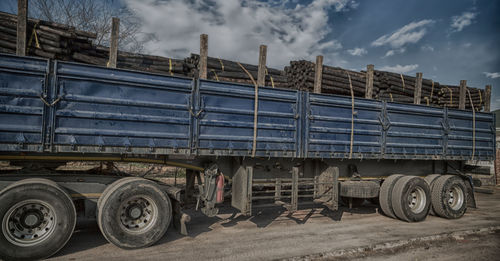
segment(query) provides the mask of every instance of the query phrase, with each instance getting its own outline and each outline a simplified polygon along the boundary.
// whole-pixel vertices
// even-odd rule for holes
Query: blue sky
[[[282,69],[291,60],[301,59],[314,60],[316,55],[321,54],[325,57],[325,64],[358,70],[365,69],[367,64],[374,64],[376,69],[396,71],[411,75],[422,71],[424,76],[444,84],[458,84],[460,80],[467,80],[469,86],[484,88],[487,83],[493,85],[492,109],[500,109],[500,7],[500,1],[449,0],[445,1],[425,0],[402,1],[398,0],[372,1],[351,0],[267,1],[245,0],[172,0],[168,1],[154,0],[115,0],[114,4],[128,9],[141,21],[141,36],[144,41],[144,50],[149,53],[181,58],[198,52],[199,34],[206,32],[209,36],[209,55],[251,63],[257,63],[258,45],[268,44],[268,64]],[[11,11],[16,1],[8,0],[0,2],[0,11]]]

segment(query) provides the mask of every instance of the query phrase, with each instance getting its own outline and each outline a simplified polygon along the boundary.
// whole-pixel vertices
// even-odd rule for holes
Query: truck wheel
[[[432,188],[435,180],[441,176],[441,174],[433,174],[426,176],[424,179],[427,183],[429,186],[432,195]],[[436,215],[433,209],[432,203],[430,209],[429,214],[434,216]]]
[[[58,252],[69,240],[76,224],[76,211],[71,198],[63,189],[54,182],[49,180],[38,178],[32,178],[19,181],[12,184],[3,189],[0,193],[0,217],[1,223],[0,246],[0,259],[12,260],[10,259],[23,260],[44,259]]]
[[[129,178],[116,181],[111,185],[110,189],[101,196],[100,204],[98,206],[98,215],[97,219],[100,230],[106,239],[111,243],[121,248],[128,249],[134,249],[149,246],[161,239],[167,230],[171,220],[172,214],[172,209],[170,199],[161,189],[157,184],[152,181],[140,178]]]
[[[430,190],[426,181],[420,177],[412,176],[407,176],[399,179],[394,186],[392,194],[392,201],[394,212],[399,219],[409,222],[417,222],[425,220],[425,219],[428,214],[431,203]]]
[[[388,177],[384,180],[381,186],[380,191],[379,198],[380,206],[382,210],[385,215],[394,218],[396,218],[393,208],[392,203],[392,194],[393,188],[395,184],[399,179],[403,177],[403,175],[397,174]]]
[[[459,218],[463,216],[466,210],[467,206],[467,202],[466,187],[464,181],[460,177],[452,175],[446,175],[438,178],[434,183],[432,190],[432,204],[435,212],[438,216],[449,219],[455,219]]]

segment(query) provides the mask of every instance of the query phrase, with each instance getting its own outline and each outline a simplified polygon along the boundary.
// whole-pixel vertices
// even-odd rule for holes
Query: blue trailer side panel
[[[44,120],[45,107],[43,101],[47,99],[46,87],[47,85],[48,61],[44,59],[10,56],[2,56],[0,60],[0,143],[3,151],[43,151],[43,143],[45,119]]]
[[[251,156],[252,152],[254,123],[254,113],[255,91],[254,86],[224,83],[201,80],[199,82],[195,132],[197,144],[195,149],[199,155]],[[299,142],[300,124],[299,119],[300,93],[296,91],[260,87],[258,95],[258,117],[256,147],[256,155],[264,157],[298,157],[300,146]]]
[[[54,108],[53,131],[53,151],[58,152],[94,152],[145,153],[164,154],[175,153],[188,154],[190,147],[190,118],[189,109],[193,84],[192,79],[186,79],[127,71],[102,68],[78,64],[57,62],[55,81],[57,85],[56,96],[60,100]]]

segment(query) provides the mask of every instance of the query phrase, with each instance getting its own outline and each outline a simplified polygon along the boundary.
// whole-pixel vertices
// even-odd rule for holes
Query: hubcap
[[[423,189],[419,187],[416,187],[409,193],[408,198],[408,205],[411,211],[416,214],[420,213],[424,210],[426,203],[426,197],[425,193]]]
[[[57,222],[55,212],[52,206],[46,202],[38,200],[25,200],[14,205],[8,210],[2,220],[2,231],[8,241],[17,246],[30,246],[38,244],[46,239],[54,232]]]
[[[447,202],[451,209],[455,210],[459,210],[462,206],[464,202],[464,198],[465,198],[463,190],[459,187],[459,186],[455,185],[448,190],[447,197]]]
[[[149,229],[156,220],[158,213],[157,207],[153,200],[146,196],[134,196],[136,197],[131,197],[123,201],[123,202],[120,206],[119,217],[121,224],[125,229],[131,232],[142,232]]]

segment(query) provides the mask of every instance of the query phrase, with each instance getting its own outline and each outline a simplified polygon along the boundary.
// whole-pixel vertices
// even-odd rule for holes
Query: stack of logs
[[[323,66],[321,92],[330,94],[349,95],[351,94],[350,90],[352,85],[354,96],[359,97],[365,97],[366,81],[366,74],[361,72],[351,71],[336,67]],[[308,91],[312,92],[314,88],[315,68],[315,64],[308,61],[301,60],[299,61],[291,61],[289,66],[285,68],[287,74],[290,81],[290,88]],[[379,92],[379,82],[374,80],[373,92],[374,96]],[[351,81],[349,83],[349,76]]]
[[[249,75],[250,73],[255,83],[257,80],[258,66],[254,65],[236,62],[212,57],[207,57],[207,78],[211,80],[247,84],[254,84]],[[265,86],[281,88],[289,88],[289,81],[287,76],[284,71],[271,68],[266,68],[265,77]],[[185,65],[189,70],[186,76],[195,77],[198,75],[198,66],[200,58],[198,54],[191,54],[191,56],[185,59]]]
[[[438,98],[437,104],[441,107],[446,107],[456,109],[460,108],[459,107],[460,86],[442,85],[438,92]],[[481,111],[485,105],[485,103],[483,99],[485,96],[484,90],[476,88],[467,87],[468,91],[465,96],[465,110],[471,110],[471,100],[476,111]]]
[[[414,101],[414,96],[416,80],[416,77],[395,73],[383,71],[375,71],[374,76],[380,83],[380,91],[377,99],[394,102],[413,103]],[[421,98],[421,103],[432,106],[437,106],[439,98],[437,93],[440,89],[439,83],[429,79],[422,79]]]

